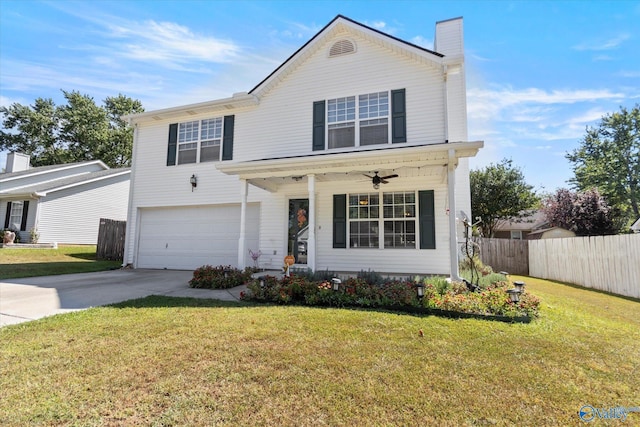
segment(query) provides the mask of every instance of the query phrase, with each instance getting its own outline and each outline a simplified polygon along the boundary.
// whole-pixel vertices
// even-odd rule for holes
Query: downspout
[[[447,179],[447,191],[449,210],[449,225],[450,265],[450,276],[452,281],[459,281],[458,250],[457,244],[456,207],[455,186],[456,188],[455,172],[457,159],[456,158],[454,149],[448,149]],[[449,143],[448,116],[448,92],[447,79],[448,67],[445,63],[443,66],[443,94],[445,143]]]
[[[133,168],[135,161],[137,149],[138,131],[138,123],[134,124],[133,140],[133,144],[131,164],[130,179],[129,194],[126,226],[125,235],[125,248],[123,256],[122,267],[126,267],[128,264],[128,259],[131,259],[135,267],[135,254],[131,254],[129,258],[132,238],[131,233],[134,205],[133,207],[135,173],[135,168]],[[136,241],[139,234],[139,227],[136,227],[136,239],[132,239]],[[129,117],[128,122],[131,127],[132,124],[132,119]],[[138,246],[137,244],[134,246],[137,251]],[[136,214],[136,221],[139,222],[137,216]]]
[[[454,149],[450,149],[448,152],[448,163],[447,167],[448,171],[448,189],[449,211],[449,233],[450,255],[450,274],[451,280],[456,281],[460,280],[459,274],[458,257],[457,232],[456,219],[456,208],[455,187],[456,181],[455,177],[456,163],[457,159],[456,158]]]
[[[447,81],[448,65],[443,64],[443,96],[444,118],[444,135],[445,143],[449,143],[448,116],[448,92]]]

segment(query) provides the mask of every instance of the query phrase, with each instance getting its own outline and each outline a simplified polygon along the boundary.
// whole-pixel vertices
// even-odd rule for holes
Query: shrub
[[[368,283],[374,285],[379,285],[384,283],[384,280],[382,276],[378,273],[372,270],[366,270],[368,271],[361,270],[357,275],[358,279],[362,279]]]
[[[210,265],[205,265],[195,270],[192,278],[189,282],[189,286],[193,288],[222,289],[227,289],[242,285],[250,279],[251,275],[254,270],[249,268],[244,271],[228,266],[221,266],[214,267]]]
[[[451,282],[441,277],[431,277],[423,279],[424,285],[424,296],[421,300],[417,296],[415,281],[388,280],[380,284],[371,283],[361,277],[350,278],[341,283],[338,291],[334,290],[330,280],[313,281],[306,275],[294,274],[281,280],[272,276],[263,276],[261,287],[260,280],[253,280],[248,286],[249,291],[242,299],[283,304],[291,303],[318,306],[385,308],[404,309],[419,307],[482,315],[498,315],[512,317],[525,315],[533,317],[537,315],[540,301],[534,296],[525,292],[517,304],[512,303],[505,291],[509,286],[507,281],[499,274],[493,275],[494,282],[476,292],[469,292],[463,282]]]

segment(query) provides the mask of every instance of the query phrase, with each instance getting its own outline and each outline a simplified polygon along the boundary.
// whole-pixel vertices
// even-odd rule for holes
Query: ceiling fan
[[[394,174],[382,177],[378,176],[378,171],[374,171],[374,176],[371,176],[366,174],[362,174],[373,181],[372,182],[374,189],[378,189],[381,183],[383,184],[387,184],[388,183],[388,179],[394,178],[399,176],[398,174]]]

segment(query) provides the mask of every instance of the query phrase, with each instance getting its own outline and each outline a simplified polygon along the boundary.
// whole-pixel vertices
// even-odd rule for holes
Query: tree
[[[616,208],[623,221],[628,224],[640,216],[639,206],[640,202],[640,105],[636,105],[631,111],[621,107],[621,111],[605,115],[596,128],[587,127],[586,135],[580,142],[580,147],[565,156],[573,165],[574,177],[570,181],[578,190],[585,191],[595,188],[604,196],[611,206]]]
[[[504,159],[496,165],[492,164],[481,170],[474,170],[470,171],[471,200],[472,210],[474,217],[479,216],[482,222],[479,226],[483,236],[492,237],[496,226],[503,220],[516,220],[529,214],[528,210],[534,209],[539,204],[539,199],[531,186],[526,183],[523,174],[520,169],[512,165],[512,160]]]
[[[115,97],[107,97],[104,101],[104,106],[98,106],[90,96],[81,94],[77,91],[63,92],[67,105],[56,106],[51,99],[37,98],[32,107],[15,103],[8,107],[0,107],[0,112],[3,117],[3,128],[0,132],[0,150],[18,151],[30,155],[32,166],[39,166],[91,160],[101,160],[111,167],[122,167],[130,165],[133,139],[133,129],[119,117],[123,115],[144,112],[141,102],[127,97],[121,94]]]
[[[579,236],[584,236],[616,234],[621,225],[615,221],[615,209],[609,206],[604,198],[600,194],[597,189],[592,189],[582,192],[572,192],[566,189],[558,189],[556,193],[545,198],[542,205],[542,210],[551,226],[558,226],[573,231]]]

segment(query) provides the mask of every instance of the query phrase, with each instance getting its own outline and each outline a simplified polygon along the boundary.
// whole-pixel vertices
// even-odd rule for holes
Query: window
[[[358,194],[349,194],[349,247],[354,248],[380,248],[380,230],[383,230],[383,236],[384,248],[416,248],[416,197],[414,192],[391,192],[382,194],[382,217],[380,217],[380,193]]]
[[[359,140],[361,146],[367,145],[384,144],[388,143],[388,125],[389,103],[389,97],[387,92],[381,92],[365,95],[359,95],[360,136]]]
[[[358,140],[358,146],[385,144],[389,142],[389,129],[388,125],[389,107],[389,92],[379,92],[363,95],[332,99],[327,101],[328,143],[328,149],[350,147],[355,147]]]
[[[511,235],[511,239],[518,240],[522,240],[522,231],[520,230],[511,230],[510,233]]]
[[[17,230],[21,229],[22,218],[23,214],[23,201],[12,201],[11,204],[11,209],[9,219],[9,227]]]
[[[350,97],[333,99],[328,101],[328,120],[329,148],[337,148],[350,147],[354,146],[355,136],[355,97]]]
[[[379,196],[376,192],[371,194],[355,194],[349,195],[349,233],[350,247],[379,248]]]
[[[222,118],[216,118],[197,121],[179,123],[178,128],[178,164],[194,163],[198,162],[217,161],[220,159],[220,151],[222,136]]]
[[[392,193],[383,193],[384,230],[384,248],[416,248],[416,200],[414,192],[396,192]]]

